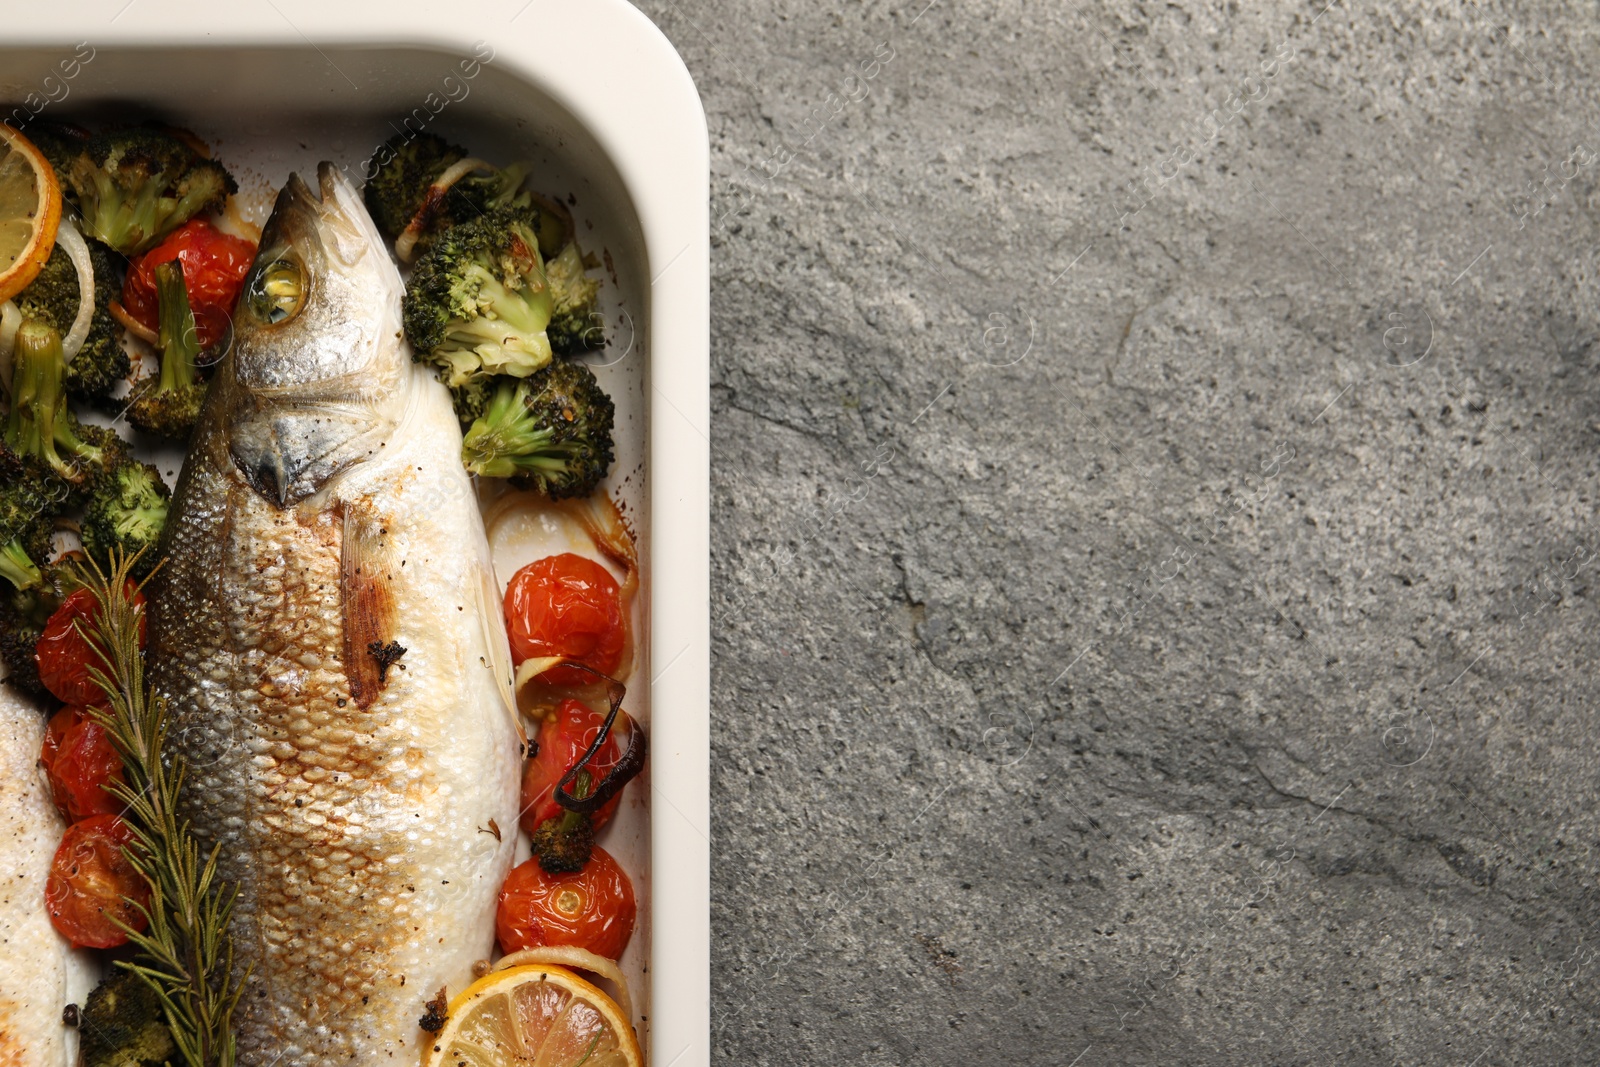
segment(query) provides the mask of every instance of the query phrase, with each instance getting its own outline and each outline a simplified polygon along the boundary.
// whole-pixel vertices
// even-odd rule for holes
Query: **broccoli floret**
[[[367,206],[380,230],[391,239],[401,236],[414,221],[419,225],[416,248],[424,250],[438,233],[452,226],[503,208],[527,209],[533,203],[530,195],[521,189],[526,174],[518,164],[501,169],[484,164],[456,178],[445,188],[434,187],[452,166],[468,158],[467,150],[427,133],[411,136],[397,135],[386,142],[382,164],[375,161],[367,177],[364,193]]]
[[[38,460],[68,482],[81,483],[88,472],[86,465],[98,464],[102,458],[101,449],[82,438],[62,390],[64,373],[61,335],[55,328],[35,320],[25,320],[17,332],[13,350],[12,405],[5,427],[4,441],[22,460]]]
[[[502,380],[482,414],[467,431],[463,444],[463,461],[468,471],[479,476],[510,478],[521,487],[535,489],[555,499],[588,495],[608,473],[613,457],[614,403],[599,387],[592,371],[581,363],[561,361],[523,381]]]
[[[177,1050],[165,1021],[159,997],[144,980],[132,972],[118,968],[91,992],[80,1015],[81,1050],[84,1067],[155,1067],[169,1061],[178,1062]]]
[[[128,420],[143,431],[178,440],[187,440],[197,420],[205,397],[206,383],[200,379],[197,362],[201,349],[181,266],[176,260],[156,266],[159,314],[160,373],[153,388],[147,384],[136,393],[127,408]]]
[[[18,590],[31,589],[43,580],[39,564],[48,561],[52,550],[51,537],[54,515],[62,509],[67,497],[66,486],[43,465],[27,461],[5,446],[0,444],[0,575]]]
[[[238,185],[220,163],[203,158],[179,138],[150,127],[116,130],[92,138],[72,162],[67,176],[79,199],[87,233],[128,257],[150,249],[168,233],[199,213],[220,210]]]
[[[69,396],[84,402],[100,401],[129,373],[130,361],[119,340],[117,325],[107,309],[119,292],[117,255],[99,241],[89,240],[88,244],[95,277],[94,309],[85,342],[65,371],[64,386]],[[48,324],[64,334],[70,329],[79,308],[79,288],[76,270],[62,246],[58,243],[37,279],[15,299],[22,315]]]
[[[591,858],[594,846],[594,832],[590,817],[576,812],[566,811],[541,823],[531,836],[532,850],[544,871],[553,874],[581,871]]]
[[[12,583],[14,587],[20,590],[31,588],[39,583],[42,579],[41,573],[19,538],[14,538],[0,547],[0,577]]]
[[[583,258],[575,241],[569,241],[557,256],[546,263],[546,276],[552,293],[553,313],[546,334],[555,353],[568,355],[601,347],[605,342],[603,319],[599,311],[599,281],[586,276]]]
[[[450,388],[453,406],[463,430],[467,429],[483,412],[494,392],[498,379],[490,377],[480,377],[471,379],[459,386]],[[447,380],[449,374],[441,369],[438,373],[441,380]]]
[[[6,683],[31,696],[44,698],[47,694],[39,679],[35,657],[36,646],[45,625],[77,584],[69,569],[44,563],[42,557],[35,562],[42,580],[25,589],[15,589],[0,583],[0,661],[6,666]]]
[[[40,151],[53,168],[64,197],[72,198],[73,193],[68,177],[72,161],[84,147],[89,138],[88,133],[79,127],[58,123],[41,121],[28,124],[25,135]]]
[[[109,571],[112,551],[118,549],[131,558],[142,550],[153,548],[160,536],[166,520],[171,492],[155,466],[129,459],[97,481],[87,506],[81,528],[81,539],[86,552]],[[145,551],[136,564],[135,577],[142,578],[154,567],[157,557],[153,551]]]
[[[466,150],[432,134],[422,133],[409,138],[401,133],[390,139],[375,157],[364,186],[364,199],[375,223],[383,234],[392,239],[403,231],[421,205],[431,183],[451,165],[467,157]],[[378,156],[387,156],[386,162],[377,163]]]
[[[509,210],[496,212],[448,229],[417,263],[407,287],[402,307],[405,332],[418,360],[444,368],[446,384],[455,389],[476,378],[498,375],[525,377],[549,364],[553,353],[544,331],[550,322],[553,303],[536,240],[526,215]]]
[[[542,869],[551,874],[580,872],[591,859],[594,846],[594,831],[592,819],[589,815],[564,809],[560,814],[546,820],[535,829],[531,836],[532,851]],[[588,769],[578,771],[573,784],[572,795],[580,799],[588,797],[593,785],[593,779]]]

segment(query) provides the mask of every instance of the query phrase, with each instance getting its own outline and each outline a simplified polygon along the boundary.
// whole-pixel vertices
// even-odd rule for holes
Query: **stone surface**
[[[714,1057],[719,1064],[1582,1064],[1600,1059],[1593,657],[1600,648],[1594,516],[1600,409],[1596,250],[1600,227],[1600,88],[1592,11],[1555,5],[1100,3],[939,0],[848,7],[744,0],[641,0],[694,72],[709,115],[713,157]]]

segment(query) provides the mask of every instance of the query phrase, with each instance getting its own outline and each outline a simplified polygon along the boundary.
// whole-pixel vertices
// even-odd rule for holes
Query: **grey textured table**
[[[713,158],[714,1034],[719,1064],[1591,1064],[1600,1060],[1593,658],[1597,649],[1595,490],[1600,423],[1597,329],[1600,125],[1593,8],[1308,3],[1280,6],[927,0],[848,7],[732,0],[644,0],[696,76],[709,116]]]

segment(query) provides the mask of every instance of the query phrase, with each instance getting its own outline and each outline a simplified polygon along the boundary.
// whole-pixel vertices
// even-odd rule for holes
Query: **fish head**
[[[229,373],[231,377],[230,446],[237,467],[262,495],[284,507],[316,492],[335,474],[371,451],[370,444],[393,430],[404,407],[411,376],[409,350],[401,337],[400,301],[403,289],[399,274],[357,190],[336,166],[326,161],[318,166],[319,195],[296,173],[280,191],[235,311]]]

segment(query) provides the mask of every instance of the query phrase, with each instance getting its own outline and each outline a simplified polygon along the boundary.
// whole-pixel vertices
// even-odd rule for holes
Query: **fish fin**
[[[341,566],[341,593],[343,624],[343,662],[352,700],[364,711],[376,701],[387,682],[386,661],[372,650],[392,645],[395,630],[396,614],[393,595],[389,587],[392,561],[387,545],[387,533],[378,522],[356,503],[341,504],[342,517]]]

